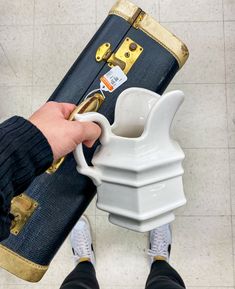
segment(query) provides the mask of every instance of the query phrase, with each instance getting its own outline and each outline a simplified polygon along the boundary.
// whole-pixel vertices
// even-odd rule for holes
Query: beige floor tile
[[[49,26],[40,26],[36,27],[35,36],[34,68],[34,84],[41,86],[57,86],[67,72],[79,55],[96,30],[94,25],[58,25],[51,25]]]
[[[187,287],[187,289],[234,289],[234,287],[209,287],[202,286],[198,287]]]
[[[29,0],[14,1],[10,1],[0,0],[0,12],[1,10],[0,17],[0,24],[3,25],[32,25],[33,23],[33,8],[34,4],[33,1]]]
[[[56,86],[49,86],[45,87],[39,86],[35,86],[34,88],[33,86],[32,103],[32,112],[33,112],[40,108],[49,98],[53,92],[55,90]]]
[[[140,286],[144,286],[149,270],[148,264],[146,256],[148,243],[147,238],[147,234],[141,234],[126,230],[110,224],[105,216],[96,216],[96,247],[97,269],[97,276],[100,283],[106,285],[104,286],[110,285],[110,280],[112,280],[112,285],[119,286]]]
[[[96,207],[96,216],[106,216],[108,219],[108,212],[103,211],[99,209]]]
[[[23,286],[29,284],[29,283],[18,278],[13,275],[2,269],[0,269],[0,281],[1,279],[0,288],[1,289],[6,289],[6,286],[10,286],[8,287],[11,288],[11,286],[15,286],[16,284],[23,285]],[[1,287],[2,285],[2,288]]]
[[[114,3],[113,1],[107,0],[96,0],[96,21],[99,26],[105,19],[108,15],[108,14],[112,7]]]
[[[231,83],[235,83],[235,48],[234,50],[235,44],[235,22],[225,22],[224,26],[225,28],[225,43],[226,63],[226,76],[227,82]]]
[[[235,243],[235,216],[232,216],[232,220],[233,234],[233,251],[235,255],[235,245],[234,247]]]
[[[32,85],[32,59],[33,37],[33,26],[0,26],[0,40],[1,38],[0,47],[0,85],[6,85],[10,86],[19,85]]]
[[[73,25],[65,26],[52,25],[48,26],[40,26],[36,27],[35,36],[34,66],[34,84],[41,86],[57,86],[72,65],[79,55],[96,30],[95,25]]]
[[[89,24],[91,23],[95,24],[96,18],[96,14],[95,7],[96,9],[95,1],[77,0],[53,0],[49,1],[43,0],[35,0],[35,23],[38,24]]]
[[[228,109],[227,107],[228,119],[228,127],[229,145],[231,147],[235,147],[235,84],[227,84],[227,103]]]
[[[188,287],[198,286],[207,287],[212,286],[220,288],[220,289],[227,286],[233,286],[233,268],[231,221],[231,217],[224,217],[178,217],[174,223],[173,228],[173,239],[171,263],[181,275]]]
[[[88,216],[95,216],[96,214],[96,196],[91,202],[88,207],[85,211],[84,214]]]
[[[18,115],[27,118],[30,116],[31,112],[31,103],[32,87],[24,86],[26,87],[20,87],[4,86],[0,88],[0,99],[1,103],[0,108],[0,121],[2,121],[6,119],[15,115]]]
[[[177,1],[171,0],[160,0],[160,21],[170,22],[181,21],[179,22],[188,21],[222,21],[223,15],[222,0],[201,0],[187,1],[181,0]]]
[[[231,20],[235,20],[235,1],[233,0],[223,0],[224,12],[224,20],[227,21]]]
[[[52,86],[35,86],[33,87],[32,104],[32,111],[34,111],[38,109],[44,104],[46,103],[54,91],[56,87],[56,85]]]
[[[168,91],[178,89],[183,91],[185,95],[185,100],[177,114],[173,126],[173,135],[180,143],[183,148],[201,148],[226,147],[228,146],[227,123],[226,104],[225,85],[197,84],[178,84],[169,86]]]
[[[180,38],[188,47],[190,55],[188,61],[174,79],[174,83],[225,83],[224,60],[224,53],[223,30],[223,22],[189,22],[187,23],[163,23],[163,25]]]
[[[231,215],[230,202],[229,168],[228,161],[228,149],[194,149],[196,150],[185,149],[186,158],[184,165],[185,173],[183,178],[184,184],[184,189],[187,201],[186,205],[177,211],[177,214],[182,215]]]
[[[138,0],[133,0],[130,2],[132,2],[141,8],[146,12],[148,13],[157,20],[159,20],[159,9],[158,4],[159,0],[150,0],[146,1]],[[107,16],[115,1],[107,0],[97,0],[97,22],[98,24],[102,23]]]
[[[159,0],[150,0],[146,1],[140,0],[132,0],[133,4],[134,3],[143,10],[147,13],[151,14],[151,16],[155,18],[157,20],[159,20]]]
[[[231,193],[232,201],[231,199],[232,205],[232,214],[235,215],[235,149],[231,149],[229,150],[230,162],[230,175],[231,189]],[[233,232],[235,233],[235,231]],[[233,235],[235,236],[235,234]]]

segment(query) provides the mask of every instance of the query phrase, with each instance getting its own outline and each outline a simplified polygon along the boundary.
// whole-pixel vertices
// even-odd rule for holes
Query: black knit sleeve
[[[13,197],[23,192],[29,185],[36,176],[44,172],[51,164],[53,160],[53,155],[49,143],[39,129],[22,117],[15,116],[0,124],[0,241],[9,236],[9,230],[12,217],[10,214],[10,204]]]

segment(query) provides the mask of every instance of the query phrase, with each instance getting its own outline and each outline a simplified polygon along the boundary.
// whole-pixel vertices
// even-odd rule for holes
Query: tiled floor
[[[188,204],[179,210],[173,226],[173,240],[172,263],[181,274],[189,289],[234,289],[235,195],[235,0],[146,0],[135,0],[141,6],[187,43],[191,53],[190,58],[185,66],[175,78],[169,89],[180,89],[185,92],[186,98],[174,124],[173,133],[185,150],[186,156],[184,181]],[[7,0],[0,0],[0,118],[4,119],[14,114],[28,116],[45,101],[103,20],[108,10],[112,6],[113,0],[23,0],[19,1]],[[87,212],[90,217],[93,228],[97,260],[97,272],[102,289],[142,289],[149,270],[146,257],[147,235],[131,232],[111,225],[107,220],[107,215],[96,209],[94,201]],[[73,267],[69,242],[67,240],[56,257],[44,279],[38,284],[28,284],[0,270],[0,289],[20,289],[39,288],[56,289]]]

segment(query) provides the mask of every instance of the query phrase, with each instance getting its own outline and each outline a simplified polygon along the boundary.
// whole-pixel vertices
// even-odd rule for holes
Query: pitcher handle
[[[99,139],[101,144],[104,145],[108,143],[111,135],[111,127],[108,121],[102,114],[94,112],[87,112],[89,113],[77,114],[76,114],[74,118],[76,121],[85,122],[91,122],[89,121],[95,122],[101,127],[102,131],[102,133]],[[99,171],[94,167],[88,165],[87,163],[84,155],[82,143],[77,146],[77,147],[74,152],[74,156],[77,163],[77,167],[76,167],[78,172],[91,178],[94,184],[97,186],[101,185],[101,176]]]

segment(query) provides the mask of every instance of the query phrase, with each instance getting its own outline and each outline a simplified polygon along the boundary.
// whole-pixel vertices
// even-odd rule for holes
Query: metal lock
[[[38,206],[38,203],[34,200],[25,194],[20,194],[22,195],[17,196],[12,199],[11,206],[11,214],[14,216],[14,220],[12,221],[11,228],[11,233],[14,235],[18,235],[33,213]]]
[[[141,46],[131,39],[132,38],[127,37],[116,52],[112,54],[112,48],[110,43],[104,43],[97,49],[96,56],[96,60],[97,62],[106,61],[110,67],[116,66],[117,65],[123,70],[125,74],[127,74],[135,63],[143,51],[144,50]]]

